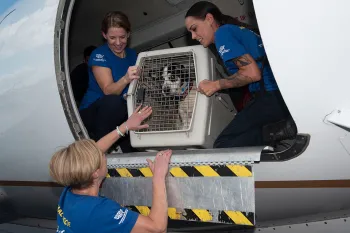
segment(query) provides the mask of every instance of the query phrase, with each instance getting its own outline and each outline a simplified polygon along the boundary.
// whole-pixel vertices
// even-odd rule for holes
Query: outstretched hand
[[[146,128],[150,127],[148,126],[150,125],[146,124],[141,125],[142,122],[152,114],[152,108],[148,106],[145,107],[140,110],[141,106],[141,105],[138,107],[137,107],[133,114],[130,116],[126,122],[127,125],[129,130],[133,130],[133,131],[142,129]]]
[[[162,151],[158,152],[153,162],[149,159],[147,159],[147,161],[152,172],[154,176],[154,177],[161,178],[165,178],[168,172],[170,160],[172,154],[172,150],[164,150],[166,151]]]

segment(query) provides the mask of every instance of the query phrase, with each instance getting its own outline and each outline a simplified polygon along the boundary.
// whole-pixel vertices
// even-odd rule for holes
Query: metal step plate
[[[255,226],[255,209],[254,164],[258,159],[263,148],[261,147],[255,147],[253,148],[231,149],[231,153],[215,153],[209,154],[204,151],[189,151],[174,152],[166,181],[168,200],[168,215],[170,220],[179,220],[250,226]],[[102,187],[101,192],[103,195],[116,201],[122,205],[134,211],[146,216],[150,213],[150,209],[152,204],[152,180],[153,174],[146,164],[139,161],[146,161],[146,158],[153,159],[155,153],[138,153],[138,157],[133,156],[128,158],[117,156],[108,157],[108,175]],[[183,156],[187,152],[187,157]]]

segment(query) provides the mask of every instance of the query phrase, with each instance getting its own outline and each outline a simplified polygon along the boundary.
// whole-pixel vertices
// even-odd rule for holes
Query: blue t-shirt
[[[263,45],[261,37],[250,30],[243,27],[239,27],[235,25],[225,24],[217,29],[215,33],[215,42],[216,48],[222,59],[226,67],[231,74],[231,75],[235,73],[239,70],[237,66],[232,62],[232,59],[239,57],[245,54],[250,54],[255,60],[262,56],[266,55]],[[264,81],[266,91],[278,90],[277,84],[274,78],[271,68],[268,63],[265,63],[262,77]],[[249,84],[249,92],[254,92],[260,89],[260,82],[256,82]],[[261,67],[261,62],[257,62],[260,69]]]
[[[104,94],[102,90],[98,84],[94,75],[92,71],[92,66],[97,66],[110,68],[111,70],[114,82],[116,82],[123,77],[126,73],[129,67],[135,65],[137,59],[137,55],[135,50],[129,48],[125,48],[126,55],[124,59],[117,56],[112,52],[107,43],[105,44],[99,47],[92,52],[90,56],[88,64],[89,82],[88,88],[82,100],[80,107],[81,110],[88,107],[93,103],[100,98],[104,96]],[[121,95],[121,99],[128,90],[128,86],[126,86]]]
[[[97,197],[81,195],[78,195],[71,192],[71,188],[66,187],[62,193],[59,202],[57,212],[57,223],[58,225],[57,232],[72,233],[82,232],[87,233],[102,233],[131,232],[138,218],[138,213],[134,212],[122,207],[117,203],[109,199],[102,197]]]

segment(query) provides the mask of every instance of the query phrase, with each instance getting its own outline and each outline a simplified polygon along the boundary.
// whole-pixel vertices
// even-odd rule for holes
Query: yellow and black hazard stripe
[[[151,208],[147,206],[125,206],[129,209],[140,214],[145,215],[143,216],[148,216]],[[181,218],[181,212],[177,211],[176,208],[172,208],[170,206],[168,209],[168,215],[169,219],[176,220],[180,220]]]
[[[255,218],[254,213],[250,212],[249,213],[238,211],[231,211],[225,210],[227,211],[220,211],[219,214],[218,220],[219,222],[228,223],[232,223],[238,225],[244,225],[251,226],[255,225]]]
[[[176,177],[225,177],[229,176],[236,177],[252,177],[252,169],[251,165],[199,165],[197,166],[190,166],[172,167],[169,172],[170,172],[171,176]],[[152,177],[153,175],[149,167],[145,167],[143,168],[124,168],[108,169],[108,177]]]
[[[228,176],[247,177],[251,177],[252,175],[252,170],[251,166],[247,165],[210,165],[212,166],[206,165],[200,165],[198,166],[189,166],[175,167],[170,169],[170,174],[175,177],[218,177],[222,176],[223,177]]]
[[[168,209],[168,218],[171,220],[183,220],[201,222],[223,223],[230,224],[251,226],[255,226],[255,217],[253,212],[247,213],[239,211],[212,211],[205,209],[178,209],[170,207]],[[147,216],[150,214],[150,207],[146,206],[125,206],[129,209],[142,215]],[[216,214],[212,213],[216,212]]]
[[[132,168],[124,168],[108,169],[108,175],[111,177],[153,177],[153,174],[149,167],[144,167],[146,168],[136,168],[138,169]]]

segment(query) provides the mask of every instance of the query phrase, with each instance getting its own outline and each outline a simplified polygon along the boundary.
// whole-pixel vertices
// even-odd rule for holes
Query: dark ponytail
[[[219,8],[214,4],[210,2],[206,1],[201,1],[196,3],[186,12],[185,18],[189,17],[193,17],[199,19],[204,20],[206,16],[208,13],[212,14],[215,20],[219,25],[223,25],[223,15]]]

